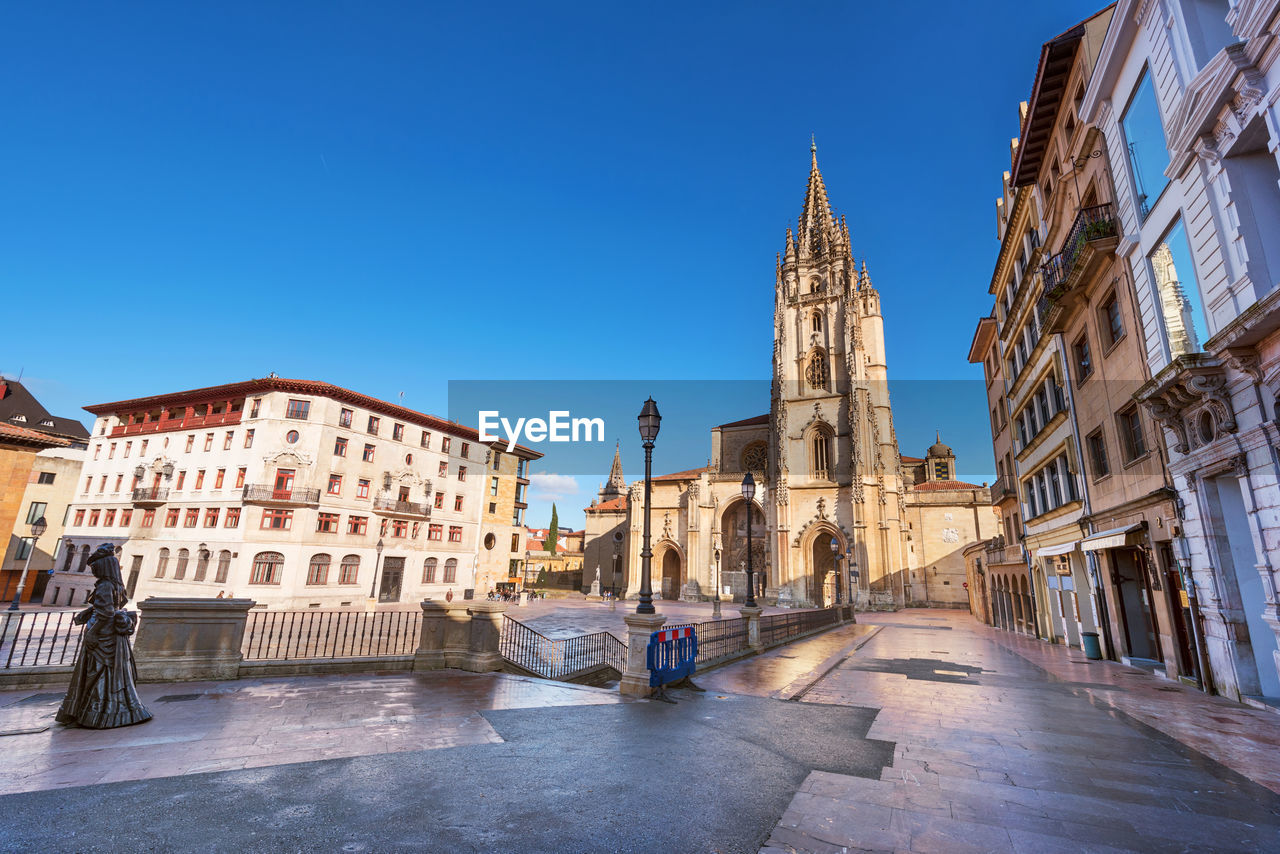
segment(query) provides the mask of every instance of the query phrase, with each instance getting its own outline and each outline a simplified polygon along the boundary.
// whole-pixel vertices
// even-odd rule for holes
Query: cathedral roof
[[[659,481],[694,480],[701,474],[712,470],[710,466],[695,469],[677,472],[659,476],[653,476],[652,481]]]
[[[584,509],[589,513],[596,511],[623,511],[627,509],[628,503],[628,497],[624,496],[607,501],[603,501]]]
[[[717,425],[717,429],[724,428],[729,428],[746,426],[765,425],[769,423],[770,415],[766,413],[762,415],[723,424]]]

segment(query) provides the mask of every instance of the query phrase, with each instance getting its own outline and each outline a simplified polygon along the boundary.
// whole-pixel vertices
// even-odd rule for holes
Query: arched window
[[[169,561],[170,553],[168,548],[161,548],[159,553],[155,578],[164,578]]]
[[[89,544],[86,544],[82,546],[79,564],[77,571],[82,572],[87,571],[88,563],[91,553]]]
[[[816,311],[812,314],[811,321],[811,328],[813,332],[821,333],[823,328],[823,318],[821,312]]]
[[[284,560],[283,555],[277,552],[262,552],[255,555],[250,580],[250,584],[279,584],[281,579],[283,564]]]
[[[828,376],[826,354],[821,350],[815,350],[809,357],[805,373],[807,382],[812,388],[823,389],[827,388]]]
[[[63,572],[68,573],[72,571],[72,565],[76,552],[74,545],[68,544],[66,551]]]
[[[327,583],[327,577],[331,561],[330,554],[320,553],[314,555],[311,559],[306,583],[309,585],[323,585]]]
[[[811,476],[830,480],[832,434],[830,429],[823,424],[813,430],[810,439],[810,457]]]
[[[205,581],[211,554],[208,549],[201,549],[197,555],[197,561],[196,568],[193,580],[199,582]]]
[[[174,573],[174,580],[180,580],[184,579],[189,560],[189,550],[185,548],[179,550]]]
[[[357,584],[360,562],[360,555],[350,554],[343,557],[340,567],[339,584]]]
[[[448,558],[444,564],[443,583],[456,583],[457,559],[453,558]]]
[[[424,562],[424,566],[423,583],[435,583],[436,579],[437,563],[437,558],[433,557],[427,557]]]
[[[215,583],[225,583],[228,578],[232,554],[229,550],[221,550],[219,553],[219,558],[215,576]]]
[[[767,444],[763,441],[756,441],[748,444],[742,452],[740,464],[743,471],[762,472],[767,468]]]

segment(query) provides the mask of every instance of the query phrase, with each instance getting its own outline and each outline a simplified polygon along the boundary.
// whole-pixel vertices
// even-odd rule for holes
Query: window
[[[279,584],[283,566],[283,555],[277,552],[262,552],[255,555],[250,580],[250,584]]]
[[[263,510],[260,529],[288,530],[291,529],[291,523],[293,515],[293,510],[271,509]]]
[[[393,520],[392,525],[392,536],[396,538],[405,538],[408,533],[408,522],[404,520]]]
[[[229,450],[233,447],[234,435],[234,431],[226,431],[224,439],[224,450]]]
[[[458,543],[462,542],[462,526],[450,526],[449,531],[449,542]]]
[[[203,448],[204,452],[208,452],[212,450],[214,439],[214,433],[207,433],[205,439],[204,446]]]
[[[350,554],[343,557],[340,567],[339,584],[357,584],[360,560],[358,555]]]
[[[86,512],[84,509],[79,509],[75,511],[74,520],[74,526],[79,527],[83,525],[84,523]]]
[[[424,448],[429,448],[431,435],[429,431],[423,430],[421,434],[420,445]]]
[[[830,445],[832,436],[830,430],[823,425],[813,431],[810,441],[811,467],[812,476],[829,480]]]
[[[368,418],[367,427],[367,432],[373,435],[377,435],[379,431],[380,421],[378,417],[370,415]]]
[[[1145,69],[1120,121],[1128,149],[1130,166],[1137,195],[1137,204],[1142,220],[1148,216],[1151,208],[1162,193],[1169,181],[1164,172],[1170,163],[1167,142],[1164,134],[1154,89],[1148,72]]]
[[[197,474],[194,486],[194,490],[199,490],[202,488],[205,475],[205,470],[197,470]]]
[[[155,578],[164,578],[165,576],[170,555],[169,548],[161,548],[159,552],[157,563],[157,568]],[[87,554],[87,545],[86,547],[86,556]]]
[[[245,484],[247,469],[244,467],[240,467],[237,472],[237,476],[235,486],[237,488],[242,488]]]
[[[202,549],[197,552],[197,561],[196,568],[193,580],[200,583],[206,579],[207,572],[210,556],[210,552],[206,549]]]
[[[90,511],[89,518],[89,526],[96,526],[99,524],[100,516],[100,510],[95,509]]]
[[[180,510],[176,508],[169,508],[166,512],[165,528],[176,528],[180,517]]]
[[[463,458],[467,458],[469,455],[470,444],[466,442],[462,442],[460,448],[460,454]]]
[[[126,458],[130,457],[132,446],[132,441],[126,441],[124,447],[123,457]]]
[[[1168,342],[1170,358],[1200,351],[1209,336],[1193,262],[1183,223],[1178,219],[1149,256],[1158,305]]]
[[[132,509],[124,509],[120,511],[119,526],[126,527],[130,525],[132,517]]]
[[[348,516],[348,533],[355,535],[362,535],[366,534],[368,517],[364,516],[353,516]]]
[[[1104,477],[1110,473],[1104,437],[1100,428],[1087,436],[1086,441],[1093,477],[1095,480]]]
[[[37,482],[38,484],[45,485],[53,484],[55,481],[55,472],[39,472]]]
[[[92,476],[88,476],[84,487],[83,492],[85,494],[89,493],[92,485]]]
[[[216,528],[218,524],[220,512],[220,508],[207,508],[205,514],[204,527],[209,528]]]
[[[215,583],[225,583],[228,578],[232,553],[227,550],[220,550],[219,557],[215,577]]]
[[[121,491],[123,480],[123,475],[117,475],[113,490],[113,492],[117,493]]]
[[[463,466],[459,466],[457,472],[457,479],[460,481],[465,481],[467,469]]]
[[[368,498],[369,496],[370,481],[367,479],[359,479],[357,483],[357,489],[356,498]]]
[[[1117,295],[1113,291],[1099,308],[1099,325],[1105,346],[1108,349],[1114,346],[1124,335],[1124,327]]]
[[[189,528],[197,527],[199,519],[199,508],[187,508],[184,521],[184,527]]]
[[[456,495],[454,503],[454,511],[463,511],[463,501],[464,499],[462,495]]]
[[[412,528],[411,537],[416,540],[419,536],[421,523],[416,521],[412,523]]]
[[[1077,386],[1090,376],[1093,371],[1091,355],[1087,335],[1083,333],[1075,342],[1072,347],[1072,354],[1075,370]]]
[[[1139,411],[1136,404],[1117,414],[1117,423],[1123,452],[1126,464],[1146,455],[1147,450]]]
[[[192,434],[187,436],[186,441],[185,452],[190,453],[193,451],[195,436],[196,435]]]
[[[442,524],[433,524],[429,524],[428,531],[428,540],[438,541],[442,540],[443,528]]]
[[[32,524],[44,516],[47,506],[47,502],[32,502],[29,506],[27,517],[27,524]]]
[[[117,443],[113,442],[109,444],[108,455],[108,459],[114,458]]]
[[[140,455],[146,455],[149,442],[150,441],[145,439],[141,441],[140,450]]]
[[[370,463],[374,462],[375,456],[375,445],[366,443],[364,446],[362,457],[363,462]]]
[[[492,450],[492,455],[493,471],[500,471],[500,465],[501,453],[496,450]]]
[[[429,557],[424,560],[423,583],[436,583],[437,558]]]
[[[348,439],[341,437],[336,438],[333,454],[339,457],[347,457]]]
[[[226,469],[222,468],[218,468],[215,475],[214,489],[221,489],[224,483]]]
[[[307,420],[309,416],[309,412],[310,402],[306,400],[301,400],[289,399],[286,411],[286,418],[300,420]]]
[[[352,425],[354,413],[352,409],[344,408],[340,409],[339,426],[348,428]]]
[[[443,509],[445,496],[444,492],[436,492],[434,498],[434,509]]]
[[[441,451],[447,454],[450,452],[451,444],[451,437],[442,437],[441,447]]]
[[[322,553],[312,556],[309,566],[306,584],[310,585],[322,585],[327,583],[327,577],[331,560],[330,555]]]
[[[340,522],[340,515],[336,513],[322,512],[318,514],[317,532],[324,533],[338,533]]]
[[[510,552],[516,552],[520,551],[520,537],[518,533],[513,533],[511,536]]]
[[[174,580],[184,580],[189,560],[189,550],[185,548],[179,550],[174,572],[173,576]]]
[[[255,398],[252,402],[249,417],[251,418],[255,418],[259,417],[261,402],[261,398]]]
[[[100,493],[105,492],[105,488],[107,479],[107,475],[101,475],[99,485],[98,492]],[[180,483],[178,488],[181,488]]]
[[[140,522],[141,527],[149,528],[153,526],[155,518],[155,511],[151,509],[144,510],[144,511],[141,523]],[[77,511],[78,514],[83,511]]]
[[[384,538],[388,533],[388,520],[383,518],[380,522],[379,531],[379,535]]]
[[[393,423],[393,440],[398,441],[403,441],[404,431],[405,428],[403,424],[399,423]]]
[[[251,448],[253,443],[255,429],[249,429],[245,431],[244,448]]]
[[[241,508],[227,508],[227,512],[225,516],[224,523],[224,528],[234,528],[238,527],[241,513]]]
[[[491,496],[497,496],[499,491],[499,478],[495,477],[491,478],[490,493]]]
[[[98,460],[100,456],[100,452],[102,447],[101,443],[94,446],[94,460]]]
[[[457,570],[457,558],[450,558],[445,561],[443,577],[443,583],[455,583]]]
[[[300,433],[296,430],[289,430],[286,434],[285,438],[287,443],[292,444],[296,444],[300,438]]]
[[[18,542],[14,559],[20,561],[25,560],[29,557],[33,550],[34,538],[30,537],[21,537]]]
[[[443,477],[447,476],[447,470],[448,466],[447,461],[440,461],[438,468],[438,476]]]
[[[338,474],[330,474],[328,482],[327,493],[331,495],[341,495],[342,475]]]

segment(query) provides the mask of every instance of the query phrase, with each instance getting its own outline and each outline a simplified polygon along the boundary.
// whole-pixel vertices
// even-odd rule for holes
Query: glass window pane
[[[1182,221],[1178,220],[1152,252],[1150,258],[1156,293],[1169,344],[1171,358],[1200,351],[1208,337],[1207,325],[1188,242]]]
[[[1144,72],[1133,97],[1121,120],[1138,197],[1138,206],[1143,220],[1148,215],[1150,208],[1160,196],[1168,182],[1164,172],[1170,161],[1155,94],[1149,74]]]

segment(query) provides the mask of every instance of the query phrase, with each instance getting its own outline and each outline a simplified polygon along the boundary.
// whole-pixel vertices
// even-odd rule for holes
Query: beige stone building
[[[714,594],[739,598],[745,593],[748,517],[750,513],[752,568],[762,572],[765,600],[804,605],[818,604],[847,589],[848,569],[858,567],[855,598],[866,603],[873,593],[900,603],[965,604],[950,588],[964,588],[963,546],[995,531],[986,488],[973,485],[950,489],[927,485],[954,479],[954,460],[921,474],[899,455],[890,402],[880,298],[864,263],[855,265],[847,223],[834,215],[814,150],[801,216],[794,232],[788,227],[775,274],[773,375],[770,413],[713,427],[710,466],[654,478],[652,493],[654,595],[666,598],[704,599]],[[601,565],[602,586],[608,587],[614,564],[625,574],[628,597],[639,592],[644,485],[635,482],[622,494],[620,465],[608,485],[587,513],[586,563]],[[759,486],[750,507],[742,496],[741,482],[749,471]]]
[[[528,529],[525,562],[525,588],[578,592],[594,578],[594,571],[588,580],[584,573],[584,531],[559,530],[553,550],[548,548],[549,529]]]
[[[494,442],[489,446],[485,472],[486,484],[482,504],[480,543],[476,583],[477,596],[500,590],[514,590],[520,587],[525,563],[526,537],[524,518],[528,499],[530,464],[543,455],[519,444],[509,453],[504,442]]]

